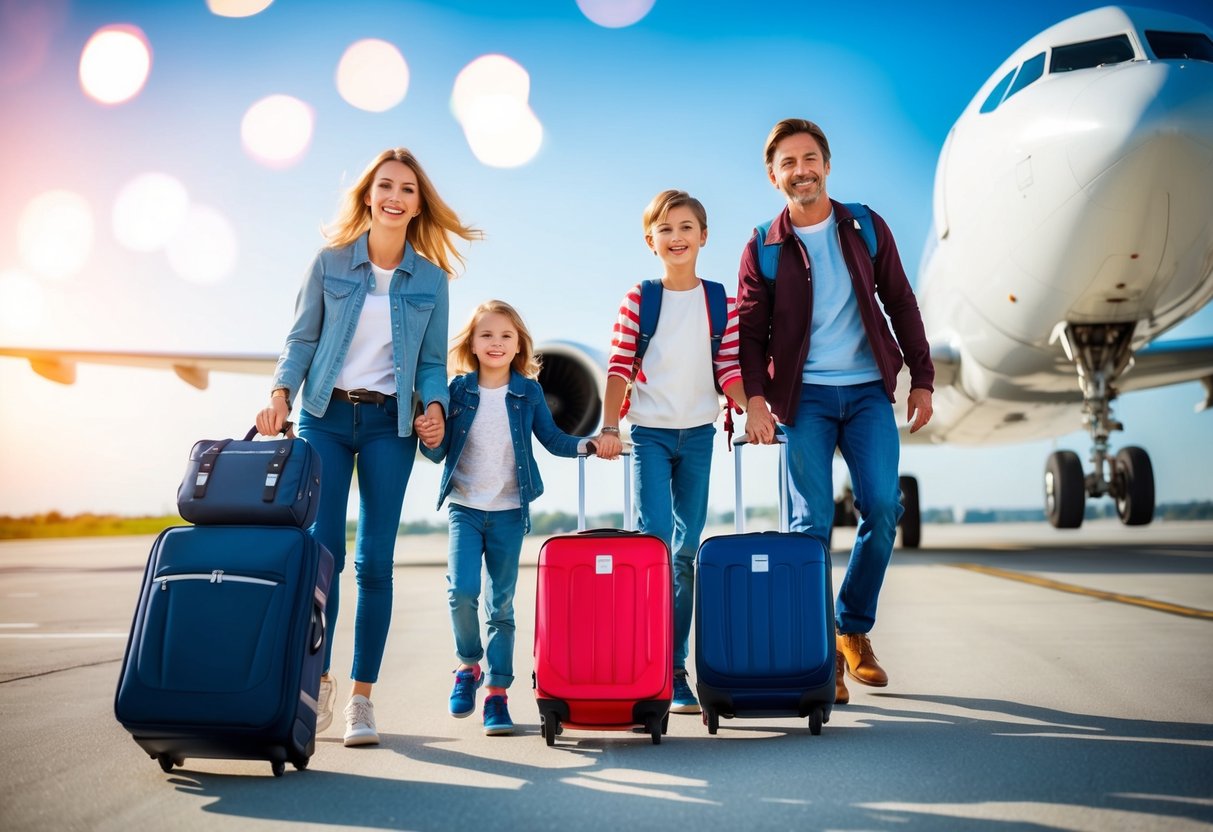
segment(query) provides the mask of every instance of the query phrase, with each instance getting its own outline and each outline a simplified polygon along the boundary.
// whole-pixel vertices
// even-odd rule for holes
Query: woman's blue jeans
[[[487,656],[486,686],[509,688],[514,678],[513,661],[515,638],[514,600],[524,528],[521,508],[493,511],[485,511],[451,503],[449,512],[448,597],[457,658],[463,664],[474,665]],[[485,589],[487,628],[487,652],[482,645],[478,608],[481,591],[482,564],[486,577]]]
[[[834,516],[833,454],[839,448],[849,469],[856,508],[862,517],[835,608],[838,631],[844,633],[868,633],[875,623],[878,597],[891,556],[898,522],[904,510],[900,502],[898,474],[900,444],[893,409],[881,381],[847,386],[804,384],[794,424],[781,426],[788,436],[790,482],[790,528],[817,537],[828,549]]]
[[[400,437],[397,432],[397,401],[393,398],[380,405],[332,400],[323,418],[301,412],[298,432],[318,450],[322,459],[321,504],[311,533],[334,555],[335,573],[326,608],[325,672],[330,668],[340,597],[338,576],[346,562],[346,514],[352,478],[356,467],[359,486],[359,508],[354,561],[358,591],[351,679],[372,684],[378,679],[391,618],[393,587],[393,558],[405,491],[416,454],[417,436]]]
[[[706,518],[713,442],[717,434],[713,423],[687,429],[673,429],[633,426],[630,431],[635,472],[635,494],[639,516],[638,529],[656,536],[669,544],[672,555],[674,586],[674,626],[673,641],[675,669],[684,670],[689,651],[689,639],[693,617],[695,560]]]

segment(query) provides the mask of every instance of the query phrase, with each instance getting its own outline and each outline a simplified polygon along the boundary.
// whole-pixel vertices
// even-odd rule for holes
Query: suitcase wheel
[[[645,724],[645,730],[651,735],[653,745],[660,744],[662,735],[661,720],[655,717],[650,717]]]
[[[822,707],[818,707],[813,709],[809,716],[809,721],[810,733],[815,736],[820,735],[824,721],[824,713]]]
[[[183,764],[185,758],[179,757],[175,758],[164,752],[156,757],[163,772],[170,773],[175,766]]]
[[[661,721],[661,732],[663,735],[668,733],[669,713],[667,712],[663,717]]]
[[[703,724],[707,727],[709,734],[714,735],[717,733],[719,726],[719,716],[715,710],[705,707],[702,711],[702,718]]]
[[[559,719],[552,713],[541,714],[540,733],[544,738],[548,746],[554,746],[556,735],[561,732],[560,728]]]
[[[285,761],[275,760],[271,762],[273,777],[283,777],[285,770]]]

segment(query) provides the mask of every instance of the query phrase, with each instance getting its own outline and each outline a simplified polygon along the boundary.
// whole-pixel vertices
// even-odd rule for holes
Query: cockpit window
[[[985,113],[992,112],[1000,104],[1007,89],[1010,85],[1016,73],[1016,68],[1012,68],[998,83],[992,90],[980,108],[980,112]]]
[[[1186,59],[1213,62],[1213,43],[1207,35],[1200,33],[1154,31],[1147,30],[1145,34],[1150,47],[1156,58],[1161,60],[1176,59]]]
[[[1008,99],[1043,75],[1045,61],[1045,53],[1041,53],[1029,59],[1021,66],[1018,74],[1006,97]]]
[[[1134,50],[1127,35],[1123,34],[1096,40],[1054,47],[1050,67],[1050,73],[1065,72],[1131,61],[1135,58]]]

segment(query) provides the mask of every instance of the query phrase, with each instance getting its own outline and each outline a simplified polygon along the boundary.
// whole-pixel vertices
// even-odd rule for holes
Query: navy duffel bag
[[[200,440],[192,449],[186,474],[178,491],[177,504],[183,520],[200,525],[282,525],[306,528],[312,524],[318,509],[320,493],[321,463],[319,452],[301,437],[254,441],[255,427],[241,440]]]

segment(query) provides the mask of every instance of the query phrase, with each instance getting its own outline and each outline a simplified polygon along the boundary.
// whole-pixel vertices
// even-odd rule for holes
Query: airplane
[[[903,442],[978,444],[1016,442],[1068,434],[1080,413],[1092,436],[1089,473],[1072,450],[1051,453],[1044,474],[1046,515],[1056,528],[1079,527],[1087,498],[1113,497],[1122,523],[1148,524],[1154,513],[1154,475],[1146,450],[1128,446],[1112,454],[1109,435],[1121,427],[1111,413],[1117,394],[1201,379],[1205,388],[1204,409],[1213,404],[1213,337],[1154,343],[1155,338],[1200,310],[1213,294],[1213,30],[1186,17],[1147,9],[1106,7],[1068,18],[1027,41],[984,83],[949,132],[937,165],[932,226],[922,258],[917,292],[936,370],[933,420]],[[38,375],[70,385],[80,362],[168,368],[192,386],[205,390],[211,371],[270,374],[277,355],[119,352],[0,347],[0,356],[25,358]],[[536,345],[545,360],[540,379],[558,424],[570,433],[589,434],[598,426],[605,389],[605,356],[570,340]],[[902,547],[920,546],[921,528],[917,478],[903,475]],[[837,503],[836,524],[855,523],[854,507],[846,490]],[[897,400],[904,401],[909,378],[903,373]]]

